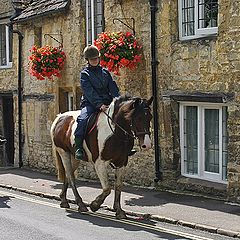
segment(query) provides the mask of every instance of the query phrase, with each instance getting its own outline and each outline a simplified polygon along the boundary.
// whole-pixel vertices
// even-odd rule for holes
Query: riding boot
[[[83,146],[83,139],[79,137],[75,137],[75,159],[78,160],[83,160],[84,155]]]

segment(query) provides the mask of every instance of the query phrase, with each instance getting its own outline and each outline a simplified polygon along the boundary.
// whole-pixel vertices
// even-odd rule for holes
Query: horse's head
[[[153,100],[152,96],[149,100],[137,98],[133,100],[133,105],[134,111],[132,115],[131,122],[131,128],[135,135],[139,140],[140,147],[145,150],[151,148],[150,129],[150,124],[152,117],[151,110],[150,106]]]
[[[128,122],[132,132],[134,132],[134,135],[138,138],[141,149],[145,150],[151,148],[150,131],[150,124],[152,117],[150,105],[152,104],[153,98],[152,96],[150,99],[135,98],[131,98],[124,102],[120,109],[122,109],[124,113],[124,117],[127,122]]]

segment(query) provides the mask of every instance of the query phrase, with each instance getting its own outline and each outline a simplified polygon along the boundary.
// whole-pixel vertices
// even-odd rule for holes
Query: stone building
[[[81,92],[79,84],[79,72],[85,63],[82,56],[83,48],[89,43],[102,31],[133,31],[143,46],[143,61],[135,71],[122,70],[120,77],[115,77],[122,92],[144,97],[151,96],[153,91],[153,70],[156,69],[157,91],[155,98],[157,105],[155,112],[158,122],[159,159],[155,159],[156,151],[139,152],[129,160],[125,179],[127,183],[148,186],[153,185],[155,174],[160,172],[163,180],[158,182],[159,187],[190,190],[225,196],[234,201],[240,201],[240,169],[239,144],[240,132],[238,128],[239,123],[239,77],[240,7],[237,0],[180,0],[168,1],[146,0],[77,0],[23,1],[8,1],[0,7],[1,16],[0,21],[1,39],[6,38],[5,45],[1,42],[0,91],[0,135],[8,136],[8,144],[0,147],[0,156],[5,156],[1,164],[23,165],[49,172],[55,172],[49,133],[51,123],[57,113],[70,109],[77,109]],[[62,44],[67,57],[66,64],[61,78],[53,81],[40,81],[30,76],[27,69],[29,50],[34,44],[43,46],[47,44],[55,46]],[[19,35],[14,30],[12,46],[11,26],[22,33],[22,42],[21,83],[19,86],[18,63]],[[88,178],[96,178],[91,166],[86,163],[81,163],[78,176]],[[5,148],[15,149],[14,154],[7,156]],[[13,129],[12,133],[7,133],[7,129]],[[12,124],[10,128],[6,124]]]

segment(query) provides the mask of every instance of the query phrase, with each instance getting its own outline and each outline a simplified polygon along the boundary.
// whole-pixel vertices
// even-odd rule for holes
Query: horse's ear
[[[152,104],[153,100],[153,97],[154,96],[150,97],[151,98],[147,100],[147,106],[150,106]]]
[[[132,105],[134,109],[138,107],[140,105],[141,101],[141,99],[140,98],[136,98],[133,100],[133,104]]]
[[[125,119],[130,121],[135,110],[141,103],[141,99],[139,98],[135,98],[133,99],[128,102],[127,103],[123,108],[123,110],[125,113]]]

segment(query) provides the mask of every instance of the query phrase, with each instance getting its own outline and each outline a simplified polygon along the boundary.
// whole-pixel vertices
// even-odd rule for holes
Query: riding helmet
[[[85,47],[83,54],[84,52],[84,56],[86,60],[95,58],[100,57],[100,53],[97,47],[93,45],[92,45]]]

